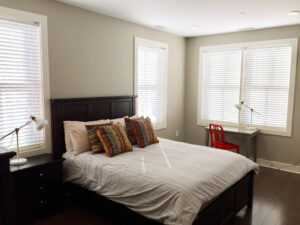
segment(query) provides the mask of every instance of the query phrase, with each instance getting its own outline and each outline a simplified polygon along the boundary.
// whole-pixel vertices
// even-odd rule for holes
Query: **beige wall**
[[[60,3],[53,0],[0,0],[0,5],[3,6],[27,11],[48,16],[49,53],[50,75],[50,84],[51,98],[89,97],[104,96],[129,95],[133,94],[134,58],[134,36],[136,36],[161,42],[168,43],[169,55],[168,60],[168,102],[167,129],[158,131],[159,136],[180,140],[183,140],[183,123],[184,113],[183,109],[184,101],[184,72],[185,42],[184,38],[116,19],[106,16]],[[176,128],[179,130],[179,138],[175,137]]]
[[[288,27],[275,28],[244,32],[232,33],[199,37],[189,38],[186,39],[186,75],[185,98],[185,109],[187,109],[185,113],[185,141],[198,144],[204,144],[204,129],[201,127],[196,125],[197,113],[198,78],[199,66],[199,50],[200,46],[218,45],[228,44],[241,42],[245,42],[291,38],[300,37],[300,26],[286,26]],[[260,134],[258,137],[258,157],[264,159],[292,163],[296,163],[296,161],[300,159],[300,81],[299,77],[296,77],[296,88],[294,106],[294,117],[293,122],[292,137],[285,137]],[[300,75],[300,48],[298,48],[298,60],[297,75]],[[242,152],[245,152],[245,143],[241,140],[234,140],[242,145]]]

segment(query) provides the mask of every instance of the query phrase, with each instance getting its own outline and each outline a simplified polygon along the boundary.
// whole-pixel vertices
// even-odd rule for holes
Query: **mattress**
[[[167,225],[191,225],[202,207],[231,186],[253,169],[258,174],[258,165],[253,162],[242,155],[223,150],[215,149],[208,147],[173,141],[167,139],[159,138],[160,142],[143,148],[133,147],[133,151],[125,153],[109,158],[104,154],[92,154],[89,151],[74,157],[71,151],[64,154],[64,176],[65,181],[72,182],[106,197],[111,200],[122,204],[134,211],[146,217],[160,222]]]

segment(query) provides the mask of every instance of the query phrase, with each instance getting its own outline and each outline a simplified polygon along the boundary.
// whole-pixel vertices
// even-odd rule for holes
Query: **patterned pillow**
[[[100,153],[105,152],[99,139],[97,135],[96,131],[98,127],[103,126],[112,125],[112,121],[111,123],[107,123],[95,125],[86,125],[86,129],[88,130],[88,135],[90,147],[90,149],[92,152],[93,153]]]
[[[153,127],[151,120],[148,116],[146,119],[143,118],[129,121],[132,123],[133,131],[134,131],[138,146],[143,148],[144,147],[151,144],[160,142],[159,141],[155,133]]]
[[[126,133],[128,137],[128,138],[132,145],[138,144],[137,143],[137,142],[133,128],[133,127],[130,121],[132,120],[141,119],[145,117],[132,117],[130,118],[124,118],[126,126]]]
[[[116,125],[102,126],[98,127],[96,132],[98,137],[99,138],[104,149],[107,155],[107,156],[111,157],[118,154],[129,151],[132,151],[132,146],[124,130],[124,129],[120,123],[114,124]]]

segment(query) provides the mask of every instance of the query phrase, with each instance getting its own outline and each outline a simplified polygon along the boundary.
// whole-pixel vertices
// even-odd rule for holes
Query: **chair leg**
[[[237,148],[237,153],[240,154],[239,147],[238,145]]]

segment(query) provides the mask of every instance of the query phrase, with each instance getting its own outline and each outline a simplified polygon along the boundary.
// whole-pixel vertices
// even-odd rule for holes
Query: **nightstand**
[[[58,211],[63,209],[64,202],[63,193],[63,158],[54,158],[52,154],[45,154],[28,158],[28,163],[20,166],[10,166],[10,170],[12,175],[12,185],[14,193],[15,213],[16,222],[20,224],[24,224],[24,221],[32,221],[38,218],[46,215],[52,212]]]

